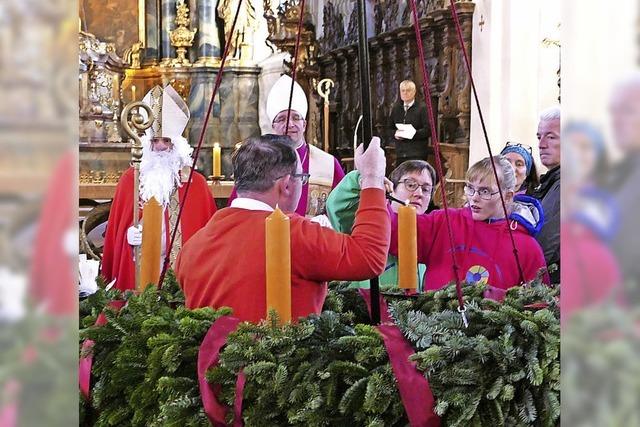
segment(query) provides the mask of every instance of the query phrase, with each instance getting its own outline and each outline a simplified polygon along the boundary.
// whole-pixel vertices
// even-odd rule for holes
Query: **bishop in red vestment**
[[[164,223],[162,229],[162,259],[169,250],[172,264],[179,248],[198,230],[204,226],[216,211],[215,203],[204,177],[198,173],[194,173],[180,224],[176,224],[180,204],[185,200],[186,184],[188,169],[182,169],[192,164],[191,154],[192,150],[185,138],[181,136],[189,117],[189,113],[185,103],[170,85],[163,89],[156,85],[143,100],[158,114],[154,119],[154,123],[143,139],[143,155],[140,167],[140,200],[141,204],[153,197],[164,207]],[[129,168],[122,176],[118,183],[108,219],[101,270],[101,274],[109,281],[116,279],[115,285],[119,290],[135,289],[135,269],[133,257],[133,245],[140,244],[141,230],[133,227],[133,168]],[[173,249],[169,248],[171,234],[176,226],[180,226]]]

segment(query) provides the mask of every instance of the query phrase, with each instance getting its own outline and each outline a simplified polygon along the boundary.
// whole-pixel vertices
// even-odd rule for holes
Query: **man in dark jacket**
[[[396,166],[407,160],[426,160],[428,152],[428,137],[430,133],[425,104],[416,100],[416,87],[414,82],[410,80],[405,80],[400,83],[400,96],[401,100],[392,107],[387,127],[388,133],[388,137],[387,142],[395,142],[396,152]],[[415,130],[415,135],[410,135],[404,133],[398,129],[397,124],[403,124],[412,125]]]
[[[532,195],[541,201],[544,211],[545,223],[537,239],[543,250],[547,265],[557,264],[558,268],[550,277],[552,283],[559,283],[560,279],[560,150],[560,107],[552,107],[541,113],[538,128],[537,136],[539,143],[540,159],[542,164],[548,168],[548,172],[541,177],[540,184]]]

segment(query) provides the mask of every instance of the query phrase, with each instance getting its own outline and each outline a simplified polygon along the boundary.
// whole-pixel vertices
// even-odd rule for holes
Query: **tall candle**
[[[161,250],[163,210],[161,206],[153,196],[149,201],[146,202],[143,208],[143,229],[142,234],[140,286],[141,292],[149,284],[158,284],[160,273],[161,259]]]
[[[267,317],[270,310],[275,310],[279,317],[281,325],[291,321],[291,261],[290,238],[290,222],[288,217],[276,206],[276,210],[265,219],[266,277],[266,308],[265,317]]]
[[[410,205],[399,206],[398,213],[398,287],[404,289],[417,289],[417,239],[416,208]]]
[[[132,98],[132,102],[135,102],[136,100],[136,87],[137,86],[133,85],[131,87]]]
[[[213,177],[217,177],[221,176],[221,149],[219,143],[214,143],[213,152]]]

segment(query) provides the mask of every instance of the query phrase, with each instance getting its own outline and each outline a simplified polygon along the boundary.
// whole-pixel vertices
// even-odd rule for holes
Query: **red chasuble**
[[[118,183],[111,208],[106,231],[101,271],[107,282],[117,278],[115,286],[120,290],[135,289],[135,273],[132,248],[127,242],[126,238],[127,230],[133,223],[133,168],[129,168],[122,176]],[[181,220],[182,245],[186,242],[192,235],[206,224],[216,211],[214,200],[204,178],[198,173],[193,173],[193,180]],[[167,250],[170,242],[168,214],[165,209],[165,223]],[[183,183],[182,187],[178,189],[180,202],[182,202],[187,183]]]

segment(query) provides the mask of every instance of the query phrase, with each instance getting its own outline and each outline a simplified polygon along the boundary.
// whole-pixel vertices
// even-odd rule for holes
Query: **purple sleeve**
[[[237,198],[237,193],[235,185],[234,185],[232,189],[232,191],[228,199],[227,206],[228,207],[230,206],[232,201]]]
[[[334,171],[333,178],[332,189],[336,187],[345,175],[345,174],[338,160],[334,157]]]

